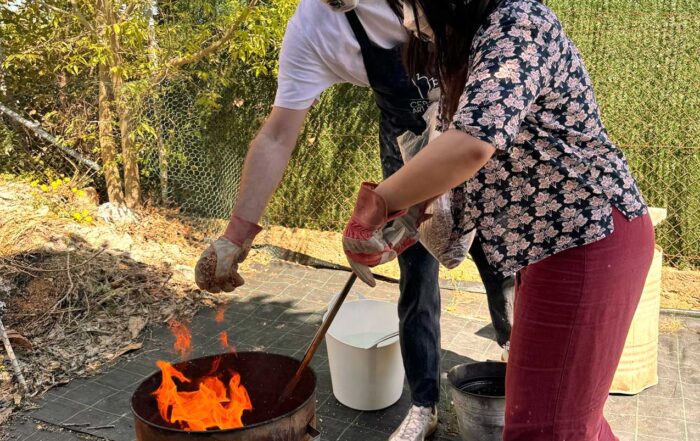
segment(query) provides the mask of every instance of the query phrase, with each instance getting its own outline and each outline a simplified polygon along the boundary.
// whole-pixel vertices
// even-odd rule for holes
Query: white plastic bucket
[[[325,337],[329,362],[333,393],[338,401],[352,409],[369,411],[383,409],[392,405],[400,399],[403,389],[404,371],[398,335],[368,349],[363,348],[385,336],[397,332],[399,322],[396,304],[377,300],[361,299],[344,303],[338,312]]]

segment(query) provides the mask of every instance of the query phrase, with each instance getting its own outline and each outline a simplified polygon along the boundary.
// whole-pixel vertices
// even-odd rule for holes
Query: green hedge
[[[594,82],[606,125],[614,141],[624,149],[645,196],[651,205],[669,208],[669,219],[657,231],[658,240],[671,263],[677,266],[700,266],[700,95],[700,1],[690,0],[550,0],[549,4],[557,13],[581,51]],[[369,90],[340,85],[325,93],[320,103],[313,110],[281,186],[269,206],[267,220],[275,224],[322,229],[339,230],[349,216],[357,187],[361,181],[381,179],[377,137],[377,114]],[[192,157],[208,163],[208,168],[220,170],[210,178],[212,185],[197,187],[196,203],[189,205],[194,212],[225,217],[230,210],[246,146],[269,110],[274,94],[274,78],[255,78],[238,75],[239,82],[224,94],[225,105],[207,121],[201,151]]]

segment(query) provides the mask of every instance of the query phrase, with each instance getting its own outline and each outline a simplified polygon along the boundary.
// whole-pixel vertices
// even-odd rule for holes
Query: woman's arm
[[[461,131],[452,129],[447,131],[425,147],[412,159],[393,175],[381,183],[374,191],[387,201],[389,213],[410,207],[416,204],[440,195],[473,177],[489,160],[496,150],[493,146]]]

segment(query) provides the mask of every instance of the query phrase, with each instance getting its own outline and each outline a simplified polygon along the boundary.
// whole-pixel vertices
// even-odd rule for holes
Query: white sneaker
[[[408,414],[396,431],[390,436],[389,441],[424,441],[426,437],[430,436],[436,431],[438,423],[437,411],[435,407],[422,407],[413,405]]]
[[[508,363],[509,353],[509,342],[507,342],[503,347],[503,351],[501,357],[501,361]]]

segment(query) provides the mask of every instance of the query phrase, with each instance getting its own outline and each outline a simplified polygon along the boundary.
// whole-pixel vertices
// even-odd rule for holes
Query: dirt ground
[[[265,243],[317,258],[338,265],[348,265],[342,249],[340,233],[318,231],[296,228],[292,229],[276,226],[272,226],[259,236],[258,243]],[[662,274],[662,293],[661,304],[663,308],[700,310],[700,271],[680,271],[670,267],[664,267]],[[454,281],[480,282],[480,278],[477,269],[471,260],[466,259],[462,264],[453,270],[447,270],[441,267],[440,276],[443,280]],[[374,269],[376,273],[398,279],[399,269],[395,261]]]
[[[194,289],[192,268],[202,246],[191,234],[191,230],[167,212],[148,210],[140,212],[138,223],[119,225],[99,220],[96,203],[83,197],[69,181],[53,187],[36,185],[20,180],[0,176],[0,301],[6,303],[7,309],[2,318],[5,326],[31,341],[32,351],[15,346],[31,395],[38,395],[54,386],[100,370],[126,353],[140,347],[139,334],[149,324],[166,322],[172,318],[192,316],[202,303],[210,300]],[[21,401],[7,363],[0,363],[0,409]],[[0,360],[6,355],[0,350]]]
[[[337,265],[347,266],[347,261],[343,251],[341,241],[342,237],[341,233],[295,228],[288,228],[277,226],[271,226],[258,236],[257,242],[275,246],[306,255]],[[479,282],[480,278],[477,269],[471,260],[466,259],[463,263],[453,270],[448,270],[444,267],[440,267],[440,277],[445,280]],[[398,279],[399,275],[399,268],[396,260],[373,269],[376,274]]]
[[[188,320],[200,306],[211,306],[226,300],[226,296],[204,294],[195,288],[193,268],[209,237],[214,237],[223,229],[224,221],[205,221],[186,218],[171,210],[145,208],[136,213],[136,223],[124,224],[102,219],[96,203],[88,191],[78,190],[79,183],[63,181],[55,186],[0,176],[0,300],[8,305],[2,319],[5,325],[31,342],[33,350],[22,349],[19,338],[16,349],[32,396],[77,377],[89,376],[140,346],[140,334],[150,324],[164,323],[174,318]],[[270,226],[258,237],[257,244],[274,246],[338,265],[347,266],[341,246],[340,233]],[[666,308],[700,310],[700,273],[664,268],[662,306]],[[0,412],[22,402],[4,353],[0,350]],[[479,282],[478,272],[471,261],[466,261],[453,271],[441,270],[441,279],[456,282]],[[256,247],[240,267],[244,276],[274,258],[265,247]],[[455,291],[448,308],[457,313],[482,294]],[[394,262],[375,269],[378,274],[398,279],[398,265]],[[672,332],[677,325],[673,320],[664,320],[661,331]]]

